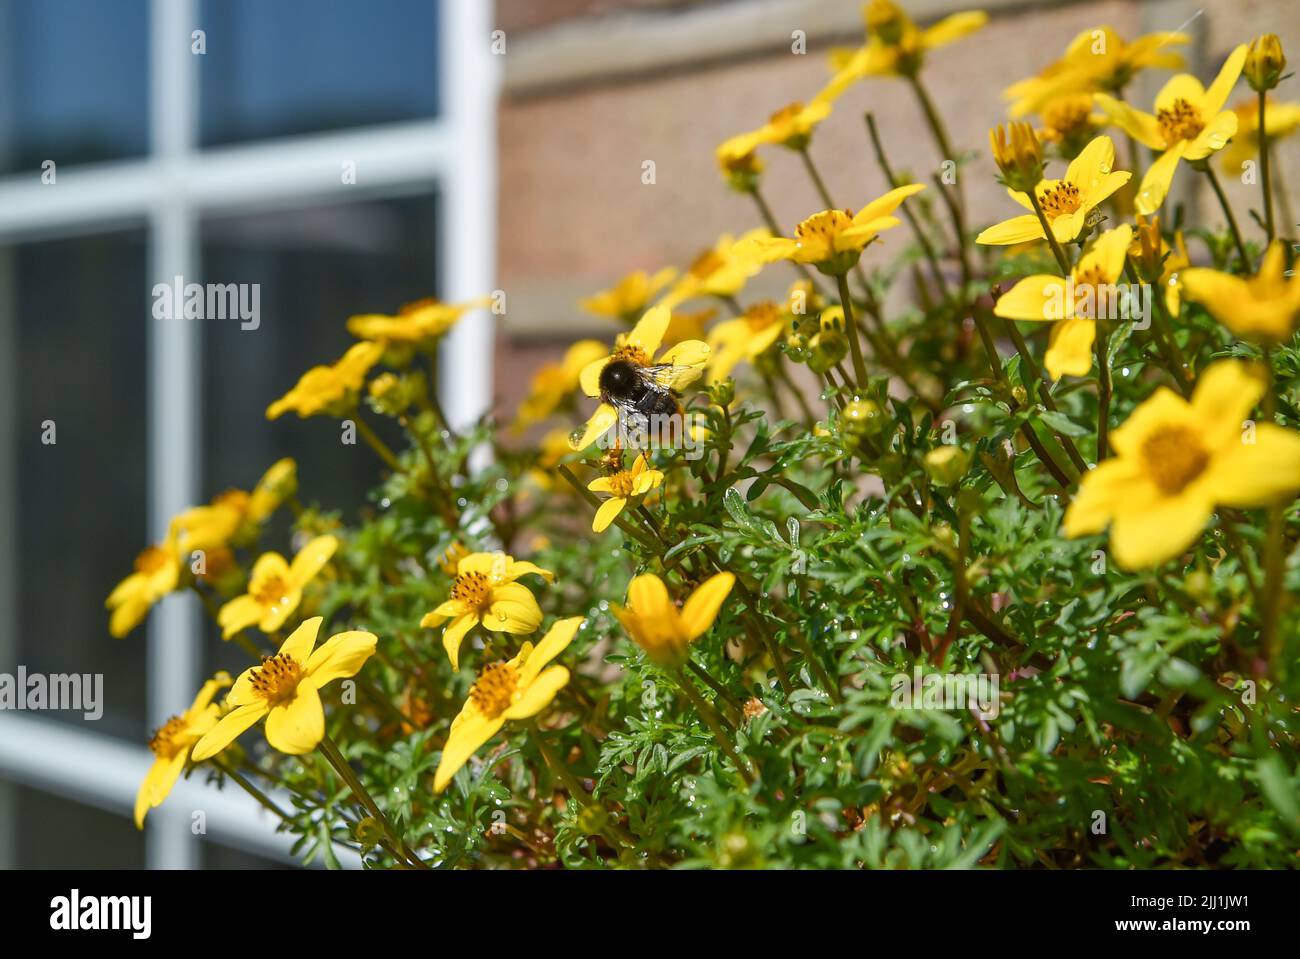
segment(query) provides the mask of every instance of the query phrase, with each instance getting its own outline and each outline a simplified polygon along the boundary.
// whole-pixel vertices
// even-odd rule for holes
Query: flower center
[[[1167,109],[1157,111],[1157,119],[1161,133],[1168,148],[1180,141],[1193,139],[1200,134],[1205,126],[1197,107],[1180,98]]]
[[[1169,426],[1149,436],[1142,445],[1141,456],[1144,466],[1162,493],[1169,496],[1179,494],[1194,480],[1203,473],[1211,458],[1194,431],[1184,426]]]
[[[1040,194],[1039,200],[1044,214],[1049,220],[1078,211],[1081,205],[1081,197],[1079,189],[1076,185],[1067,181],[1062,181],[1056,185]]]
[[[715,250],[707,250],[699,255],[690,266],[688,272],[698,279],[706,279],[725,266],[725,258]]]
[[[642,348],[632,345],[624,345],[617,348],[611,358],[611,362],[618,361],[626,361],[642,367],[650,365],[650,358]]]
[[[287,653],[268,657],[263,657],[262,664],[251,672],[250,681],[254,692],[272,706],[278,705],[293,699],[302,676],[301,665]]]
[[[831,246],[835,237],[853,224],[849,211],[827,210],[816,214],[798,224],[796,228],[796,236],[802,242],[820,242]]]
[[[519,679],[516,669],[507,662],[497,662],[484,667],[470,692],[470,697],[478,709],[488,718],[495,719],[513,703]]]
[[[627,498],[631,496],[634,486],[634,479],[630,471],[625,470],[609,476],[609,481],[612,495],[621,498]]]
[[[148,574],[156,572],[163,568],[169,560],[169,551],[159,546],[152,546],[141,552],[137,557],[134,564],[136,571]]]
[[[751,331],[756,333],[764,331],[780,320],[780,311],[776,304],[770,301],[762,301],[749,308],[745,313],[744,317]]]
[[[1044,126],[1051,139],[1064,139],[1088,126],[1091,113],[1091,98],[1086,96],[1059,98],[1051,102],[1042,111]]]
[[[214,506],[229,508],[241,513],[247,510],[250,499],[250,494],[242,490],[232,489],[219,494],[213,501]]]
[[[481,610],[485,608],[490,604],[492,592],[490,580],[485,573],[476,571],[463,574],[457,577],[451,592],[451,598],[459,601],[472,609]]]
[[[184,719],[179,716],[171,716],[163,726],[156,730],[149,741],[148,746],[155,756],[165,759],[173,759],[186,744],[183,737],[183,732],[186,724]]]
[[[250,585],[250,594],[263,606],[276,606],[285,599],[288,591],[286,583],[281,576],[272,574],[267,576],[259,582]]]

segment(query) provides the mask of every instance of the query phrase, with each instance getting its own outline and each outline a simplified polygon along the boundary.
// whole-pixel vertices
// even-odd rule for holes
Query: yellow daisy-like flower
[[[967,11],[954,14],[927,28],[921,29],[892,0],[872,0],[862,8],[868,36],[865,46],[855,49],[836,48],[830,53],[830,63],[834,76],[819,96],[832,100],[842,94],[848,87],[869,76],[912,76],[922,67],[925,53],[956,41],[982,28],[987,23],[988,15],[981,11]]]
[[[688,340],[705,340],[707,324],[717,315],[717,308],[709,307],[704,309],[689,311],[674,310],[671,314],[669,324],[665,332],[663,346],[670,347]]]
[[[1225,148],[1220,151],[1220,161],[1224,170],[1239,177],[1248,161],[1258,156],[1260,143],[1259,104],[1257,97],[1253,97],[1232,107],[1238,121],[1236,134]],[[1277,141],[1294,135],[1300,127],[1300,103],[1279,102],[1267,97],[1265,115],[1268,142],[1270,146]]]
[[[771,301],[762,301],[747,308],[742,316],[720,323],[711,330],[707,341],[711,351],[708,374],[710,384],[718,383],[730,376],[735,367],[743,360],[753,361],[776,343],[788,326],[787,316],[777,304]]]
[[[1069,278],[1043,274],[1026,277],[998,299],[993,313],[1006,319],[1055,322],[1044,361],[1049,374],[1055,379],[1065,375],[1084,376],[1091,370],[1097,319],[1116,307],[1109,299],[1122,275],[1132,236],[1132,228],[1126,224],[1101,235],[1073,268]]]
[[[211,702],[218,691],[231,685],[231,677],[221,671],[212,679],[204,683],[189,709],[178,716],[173,716],[154,733],[148,744],[155,758],[138,791],[134,807],[134,820],[138,829],[142,829],[147,812],[163,803],[184,770],[194,744],[217,724],[222,710]]]
[[[422,618],[420,625],[424,628],[437,627],[450,620],[441,638],[453,669],[458,669],[459,650],[465,637],[473,627],[480,624],[489,631],[522,634],[532,633],[541,623],[543,616],[535,598],[526,586],[515,581],[525,574],[538,574],[549,582],[554,582],[554,574],[530,562],[516,561],[505,553],[472,553],[459,560],[450,598]]]
[[[757,143],[752,132],[737,135],[724,142],[716,149],[715,154],[719,167],[729,186],[739,192],[748,192],[756,188],[764,166],[756,154]]]
[[[603,502],[594,517],[592,526],[593,532],[603,532],[617,517],[632,499],[643,496],[663,483],[664,475],[660,470],[648,469],[644,455],[638,455],[630,470],[621,470],[611,475],[595,479],[588,486],[589,491],[609,494],[610,498]]]
[[[1300,435],[1268,422],[1246,425],[1251,412],[1267,388],[1264,376],[1243,361],[1225,360],[1211,365],[1199,377],[1190,403],[1163,386],[1133,412],[1124,425],[1110,435],[1116,455],[1083,477],[1077,496],[1065,514],[1063,530],[1071,538],[1110,530],[1110,541],[1117,563],[1129,570],[1157,565],[1180,554],[1196,540],[1217,505],[1245,508],[1264,506],[1300,488]]]
[[[175,520],[180,548],[184,554],[194,550],[214,551],[235,540],[247,539],[255,534],[255,528],[269,518],[282,503],[297,491],[296,462],[290,458],[283,458],[271,466],[261,478],[251,493],[236,488],[220,494],[205,506],[194,507],[179,514]]]
[[[1236,335],[1276,344],[1289,340],[1300,317],[1300,281],[1287,277],[1285,247],[1283,241],[1274,241],[1267,250],[1258,273],[1254,276],[1245,278],[1206,268],[1184,269],[1181,274],[1181,284],[1185,298],[1202,304],[1215,318]]]
[[[516,433],[549,417],[577,388],[579,375],[586,365],[607,354],[606,346],[598,340],[588,339],[576,342],[568,348],[560,362],[546,364],[534,373],[528,396],[521,402],[514,426]]]
[[[433,298],[424,298],[401,306],[397,315],[365,314],[349,317],[347,328],[357,339],[410,344],[426,344],[444,335],[467,313],[490,304],[492,298],[482,297],[477,299],[457,304],[443,303]]]
[[[754,259],[752,252],[752,241],[762,237],[770,237],[770,232],[765,228],[756,228],[736,238],[729,234],[721,235],[713,247],[699,254],[685,273],[677,281],[658,304],[671,310],[691,299],[707,296],[720,297],[734,297],[742,291],[747,281],[760,271],[762,264]]]
[[[525,643],[519,654],[509,661],[498,662],[485,666],[471,689],[462,710],[454,719],[435,774],[434,793],[441,793],[474,753],[500,730],[507,721],[532,718],[546,708],[569,680],[571,674],[564,666],[545,667],[569,645],[583,621],[583,616],[558,620],[535,647],[530,643]]]
[[[923,184],[910,184],[892,190],[869,203],[856,214],[846,210],[827,210],[817,213],[797,225],[794,238],[776,237],[760,237],[749,241],[753,254],[760,262],[767,263],[782,259],[812,265],[825,274],[836,276],[846,273],[857,263],[863,249],[882,231],[899,225],[901,221],[892,215],[905,199],[926,189]]]
[[[689,656],[690,645],[710,629],[735,582],[734,574],[721,572],[702,583],[685,602],[680,611],[671,599],[663,582],[653,574],[645,574],[635,577],[629,585],[627,608],[612,604],[612,610],[627,631],[650,659],[662,665],[674,667],[683,665]]]
[[[260,556],[253,566],[246,594],[236,597],[223,605],[218,614],[218,623],[222,628],[223,639],[228,640],[246,628],[255,625],[264,633],[272,633],[279,629],[300,603],[303,591],[336,552],[339,542],[334,536],[324,535],[310,541],[288,563],[280,553],[269,552]]]
[[[631,331],[616,338],[613,350],[607,355],[588,364],[582,371],[579,379],[582,390],[589,397],[601,396],[600,376],[606,364],[615,360],[627,362],[642,367],[661,365],[673,367],[666,387],[679,390],[693,382],[701,375],[709,356],[709,346],[702,341],[688,340],[675,344],[656,359],[655,354],[663,341],[671,316],[668,306],[661,304],[648,310]],[[581,431],[569,440],[573,450],[582,450],[617,422],[618,412],[612,404],[603,400]]]
[[[1106,122],[1106,116],[1095,109],[1093,97],[1090,93],[1076,93],[1058,96],[1046,101],[1037,111],[1041,124],[1038,136],[1045,142],[1057,144],[1065,155],[1071,157],[1076,156],[1085,144],[1091,141]]]
[[[1163,203],[1180,161],[1198,161],[1223,148],[1237,132],[1237,114],[1223,107],[1241,74],[1247,51],[1246,45],[1239,45],[1229,56],[1209,89],[1205,89],[1197,78],[1188,74],[1177,74],[1169,80],[1156,97],[1154,116],[1106,94],[1096,94],[1096,102],[1115,124],[1146,146],[1161,153],[1142,178],[1135,205],[1138,212],[1149,216]]]
[[[110,612],[110,634],[115,638],[122,638],[132,631],[145,617],[154,604],[176,589],[180,578],[181,563],[174,524],[163,542],[145,549],[136,558],[133,572],[117,585],[106,600],[106,607]]]
[[[260,665],[246,669],[236,680],[224,703],[231,710],[195,744],[190,760],[196,763],[217,754],[258,721],[266,718],[265,737],[272,748],[289,755],[301,755],[313,751],[325,735],[324,715],[319,690],[332,681],[354,676],[376,650],[377,636],[365,631],[340,632],[315,649],[323,617],[308,618],[286,639],[275,656],[265,657]]]
[[[1003,91],[1004,98],[1014,101],[1008,111],[1013,118],[1040,111],[1045,104],[1058,97],[1081,93],[1085,94],[1122,90],[1139,70],[1151,68],[1179,69],[1184,66],[1183,56],[1167,47],[1187,44],[1191,40],[1186,34],[1171,32],[1152,33],[1127,43],[1111,26],[1083,30],[1073,38],[1062,58],[1047,67],[1036,76],[1014,84]]]
[[[830,115],[832,107],[828,100],[820,95],[808,104],[794,102],[773,113],[766,124],[758,129],[731,139],[723,143],[730,153],[748,153],[760,145],[777,144],[796,151],[806,149],[816,126]]]
[[[369,370],[383,357],[384,343],[366,341],[353,345],[337,362],[329,366],[316,366],[305,373],[288,393],[268,406],[266,413],[267,419],[274,420],[286,412],[295,411],[301,419],[321,413],[342,414],[355,405],[356,397]]]
[[[1115,154],[1114,144],[1108,136],[1098,136],[1088,143],[1075,159],[1070,162],[1063,179],[1043,179],[1036,189],[1036,195],[1056,241],[1063,244],[1073,242],[1088,225],[1091,212],[1132,178],[1130,172],[1114,170]],[[1037,239],[1046,239],[1039,217],[1033,212],[1033,202],[1027,194],[1009,189],[1007,195],[1030,212],[1001,222],[986,229],[977,236],[976,242],[985,245],[1014,245]]]
[[[625,321],[631,323],[644,312],[659,293],[673,281],[677,274],[675,267],[666,267],[651,275],[643,270],[630,273],[623,277],[612,287],[579,301],[579,305],[588,312],[598,316]]]

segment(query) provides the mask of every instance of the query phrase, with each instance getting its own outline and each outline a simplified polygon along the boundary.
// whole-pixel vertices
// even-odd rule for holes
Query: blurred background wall
[[[721,0],[683,3],[670,0],[498,0],[498,22],[510,37],[500,115],[499,278],[512,297],[505,335],[499,337],[497,392],[503,408],[511,408],[527,385],[526,370],[558,353],[571,331],[610,336],[613,325],[584,315],[573,302],[632,270],[684,267],[719,235],[761,225],[749,198],[726,190],[715,165],[713,148],[729,136],[758,126],[787,102],[810,99],[827,81],[826,50],[863,42],[862,5],[854,0]],[[926,23],[960,10],[985,9],[992,17],[983,30],[931,54],[924,75],[957,147],[982,153],[963,173],[974,222],[986,224],[1013,214],[987,153],[988,127],[1006,118],[1003,88],[1046,67],[1080,31],[1108,24],[1128,40],[1149,32],[1183,30],[1194,39],[1185,51],[1189,69],[1208,83],[1231,48],[1267,31],[1279,34],[1294,63],[1300,53],[1300,7],[1292,0],[898,0],[914,19]],[[910,89],[898,79],[865,80],[840,99],[813,139],[812,152],[837,203],[855,209],[885,189],[861,117],[873,111],[895,167],[927,181],[940,161]],[[780,224],[787,229],[821,207],[795,154],[770,148],[762,186]],[[1210,223],[1223,223],[1212,193],[1184,170],[1175,184],[1196,188],[1190,197]],[[1171,71],[1154,69],[1139,76],[1129,98],[1145,110]],[[1258,200],[1258,189],[1222,176],[1239,217]],[[1300,168],[1300,137],[1279,143],[1276,168],[1292,175]],[[809,38],[806,55],[791,53],[791,33],[798,28]],[[644,160],[656,162],[657,183],[640,183]],[[1275,92],[1280,100],[1300,100],[1294,79]],[[1242,80],[1229,105],[1255,95]],[[1261,233],[1253,223],[1244,224],[1252,237]]]

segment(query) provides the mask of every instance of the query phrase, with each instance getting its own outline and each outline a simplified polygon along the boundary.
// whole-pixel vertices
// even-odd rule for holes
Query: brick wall
[[[499,282],[510,294],[510,316],[499,339],[497,389],[504,409],[516,403],[534,366],[558,353],[576,332],[612,335],[614,327],[584,316],[573,301],[633,269],[685,264],[720,233],[760,225],[748,198],[726,191],[714,166],[713,147],[729,135],[761,124],[772,111],[795,99],[808,99],[826,80],[825,53],[838,31],[850,43],[861,39],[856,2],[837,0],[790,1],[791,22],[770,16],[783,0],[745,0],[687,4],[648,0],[499,0],[498,20],[512,42],[506,60],[507,94],[500,112]],[[1093,0],[1075,3],[994,3],[986,29],[934,54],[924,75],[959,147],[986,150],[987,129],[1005,116],[1001,89],[1054,60],[1078,31],[1107,23],[1127,37],[1155,30],[1185,29],[1198,39],[1188,59],[1207,82],[1230,47],[1268,30],[1279,33],[1294,62],[1300,62],[1300,31],[1294,0]],[[814,140],[813,152],[837,204],[855,208],[884,189],[862,121],[865,110],[875,113],[894,165],[927,178],[940,160],[905,83],[875,78],[842,97]],[[821,208],[794,155],[769,149],[763,187],[783,227]],[[760,42],[696,62],[682,62],[682,50],[698,40],[707,50],[726,45],[727,37],[686,37],[674,45],[671,21],[712,30],[723,7],[737,33],[763,17]],[[993,166],[985,154],[964,175],[975,223],[987,222],[1017,213],[993,180]],[[1256,229],[1244,214],[1258,190],[1231,181],[1227,186],[1244,229]],[[585,49],[605,63],[605,75],[575,76],[575,52]],[[635,39],[639,22],[670,63],[657,70]],[[1300,171],[1300,136],[1284,144],[1276,159],[1280,170]],[[804,57],[788,51],[789,29],[818,26]],[[1146,108],[1168,71],[1153,71],[1132,97]],[[920,17],[962,8],[944,0],[904,3]],[[1211,222],[1221,222],[1212,194],[1203,189],[1193,197]],[[547,84],[546,44],[554,44],[556,86]],[[642,163],[655,161],[656,184],[641,184]],[[512,82],[512,57],[527,76],[527,83]],[[1292,79],[1283,99],[1300,100],[1300,85]],[[1178,180],[1189,186],[1201,179],[1183,169]],[[1230,104],[1250,93],[1243,80]],[[619,56],[637,68],[620,70]]]

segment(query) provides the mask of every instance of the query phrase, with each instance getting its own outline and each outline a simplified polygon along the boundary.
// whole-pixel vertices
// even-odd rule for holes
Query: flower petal
[[[436,772],[433,786],[435,794],[443,792],[454,776],[476,751],[499,731],[506,720],[502,717],[491,719],[476,713],[454,724],[443,750]]]
[[[324,713],[317,688],[309,683],[300,683],[292,700],[285,704],[271,708],[267,716],[265,731],[267,742],[279,752],[289,755],[302,755],[312,751],[320,742],[325,733]]]
[[[583,450],[614,426],[618,419],[618,413],[614,406],[607,403],[601,403],[587,422],[580,436],[576,438],[570,437],[569,443],[571,450]]]
[[[639,348],[648,356],[653,356],[659,348],[671,319],[671,312],[667,307],[660,305],[647,310],[633,328],[627,335],[626,345]]]
[[[1041,274],[1026,277],[999,298],[994,307],[994,314],[1005,319],[1054,322],[1065,318],[1067,306],[1067,288],[1065,280],[1057,276]]]
[[[538,675],[539,671],[564,650],[572,641],[585,617],[571,617],[556,621],[534,648],[520,667],[520,685],[527,685]]]
[[[356,674],[376,650],[377,638],[373,633],[362,631],[346,631],[334,635],[313,652],[307,662],[305,669],[306,676],[317,689],[336,679],[350,677]]]
[[[451,664],[453,670],[459,670],[458,659],[459,650],[465,636],[479,621],[479,617],[471,613],[467,613],[452,621],[445,629],[442,638],[442,642]]]
[[[324,617],[316,616],[303,621],[285,641],[280,648],[279,653],[289,656],[300,664],[306,664],[316,643],[320,627]]]
[[[531,717],[539,713],[552,701],[559,690],[568,683],[570,675],[569,670],[562,666],[553,666],[548,668],[535,678],[520,698],[503,713],[503,719],[513,720]]]
[[[1090,319],[1068,319],[1055,324],[1051,330],[1048,348],[1044,356],[1044,364],[1052,379],[1059,379],[1064,375],[1085,376],[1091,371],[1093,358],[1092,350],[1096,333],[1096,322]]]
[[[1288,497],[1300,488],[1300,435],[1271,423],[1257,424],[1252,443],[1241,442],[1237,447],[1226,448],[1214,461],[1204,480],[1216,502],[1240,508],[1264,506],[1284,495]]]
[[[593,532],[600,533],[605,531],[627,505],[628,499],[621,497],[614,497],[603,501],[593,519],[592,528]]]
[[[332,557],[339,545],[339,540],[331,535],[324,535],[315,538],[309,542],[295,555],[288,572],[288,580],[300,586],[310,582]]]
[[[1159,208],[1166,198],[1173,178],[1187,145],[1186,141],[1180,141],[1161,155],[1148,169],[1142,179],[1135,205],[1138,212],[1145,216],[1150,216]]]
[[[1046,239],[1042,226],[1036,215],[1030,214],[1011,218],[996,224],[982,231],[976,238],[976,242],[983,245],[1014,245],[1038,239]]]
[[[680,614],[681,621],[687,638],[692,641],[709,630],[717,616],[721,606],[729,594],[735,583],[735,577],[732,573],[724,571],[714,575],[699,586],[685,602]]]
[[[196,763],[207,759],[217,754],[267,714],[268,708],[264,700],[260,700],[239,706],[225,716],[204,736],[195,745],[191,755],[191,760]]]

